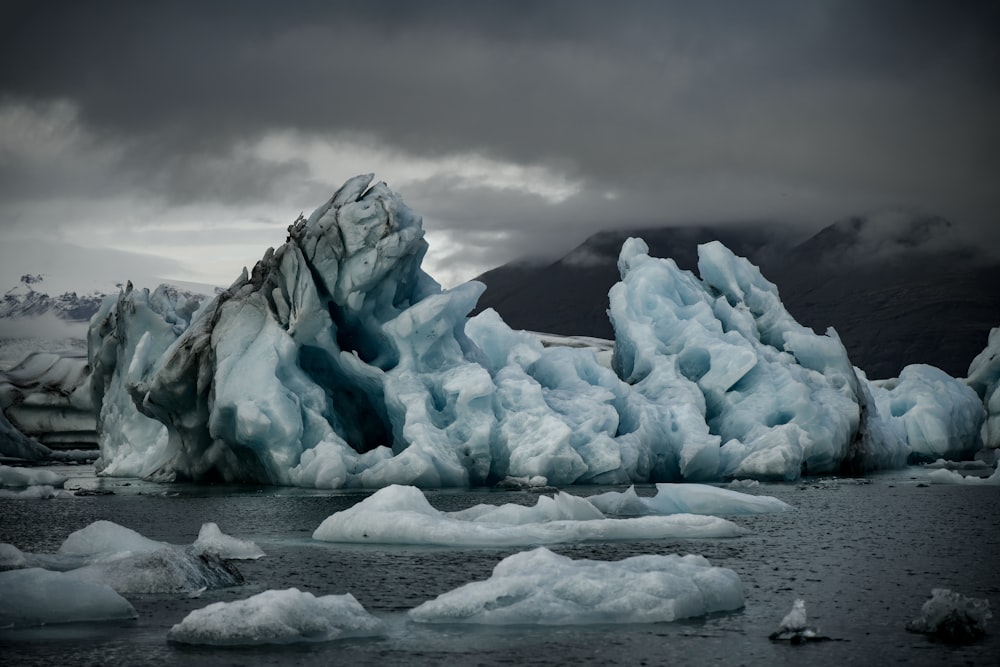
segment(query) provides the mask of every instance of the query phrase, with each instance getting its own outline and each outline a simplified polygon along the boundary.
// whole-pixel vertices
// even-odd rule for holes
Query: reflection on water
[[[575,558],[614,560],[645,553],[698,553],[742,576],[747,604],[742,611],[668,624],[550,627],[425,626],[408,622],[406,610],[467,582],[487,578],[495,564],[516,549],[476,549],[330,544],[311,541],[311,533],[327,516],[358,501],[364,493],[226,486],[161,485],[138,480],[96,479],[88,466],[60,469],[72,477],[66,487],[109,491],[113,494],[40,501],[0,500],[0,542],[9,542],[26,551],[53,552],[72,531],[100,519],[111,520],[157,540],[186,545],[194,541],[203,522],[214,521],[228,534],[257,542],[268,556],[238,565],[248,582],[245,586],[205,593],[199,598],[158,596],[130,597],[140,616],[135,622],[62,626],[0,631],[3,665],[103,664],[221,665],[408,664],[790,664],[805,661],[819,665],[871,663],[882,660],[915,664],[992,664],[1000,650],[996,633],[969,647],[948,647],[905,631],[906,622],[917,616],[932,587],[947,587],[973,597],[989,598],[993,610],[1000,609],[1000,590],[994,562],[1000,550],[1000,495],[995,487],[920,486],[904,472],[874,478],[873,484],[760,485],[753,493],[775,495],[798,509],[794,512],[731,518],[752,531],[744,537],[721,540],[669,540],[555,546],[551,550]],[[189,612],[216,601],[233,601],[264,590],[291,587],[321,595],[350,593],[388,625],[386,637],[317,644],[246,649],[187,647],[166,643],[166,631]],[[807,600],[810,623],[837,641],[795,647],[766,639],[797,597]],[[480,490],[429,492],[432,505],[451,512],[481,502],[534,504],[535,494]],[[583,496],[607,490],[606,486],[568,489]]]

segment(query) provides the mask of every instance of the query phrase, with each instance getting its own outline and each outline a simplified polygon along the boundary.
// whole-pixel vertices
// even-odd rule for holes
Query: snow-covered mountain
[[[5,292],[0,303],[0,317],[9,319],[50,315],[67,322],[88,321],[97,310],[105,295],[98,292],[82,295],[74,291],[57,294],[49,294],[46,290],[44,274],[26,274],[21,276],[19,283]]]

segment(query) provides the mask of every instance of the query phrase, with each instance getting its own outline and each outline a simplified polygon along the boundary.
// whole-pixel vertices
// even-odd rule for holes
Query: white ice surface
[[[23,488],[9,489],[0,488],[0,498],[28,500],[58,498],[71,498],[75,496],[72,492],[61,489],[57,489],[49,485],[36,485]]]
[[[262,549],[252,541],[244,540],[222,533],[217,524],[213,522],[207,522],[201,526],[198,537],[193,545],[195,555],[206,554],[212,554],[223,559],[242,560],[253,560],[261,558],[265,555]]]
[[[60,623],[133,619],[137,617],[136,611],[129,602],[107,585],[83,580],[70,573],[54,572],[38,568],[29,568],[0,572],[0,627],[21,627]]]
[[[334,542],[413,544],[450,546],[512,546],[554,544],[593,541],[662,539],[667,538],[734,537],[746,533],[744,529],[722,518],[687,514],[617,519],[604,518],[598,510],[582,499],[540,500],[534,508],[516,508],[505,505],[491,510],[473,508],[464,514],[442,512],[432,507],[418,488],[390,485],[348,509],[331,515],[313,533],[313,539]],[[582,512],[590,518],[558,518],[567,515],[580,517]]]
[[[938,484],[976,485],[983,486],[1000,486],[1000,465],[989,476],[983,477],[975,475],[963,475],[956,471],[945,469],[937,469],[933,470],[926,475],[926,480]]]
[[[217,588],[235,585],[242,582],[241,575],[214,555],[197,556],[192,548],[152,540],[127,528],[102,519],[70,534],[55,554],[22,553],[26,565],[67,572],[76,580],[105,585],[122,594],[193,593],[206,588]]]
[[[705,558],[695,555],[643,555],[612,562],[569,559],[542,547],[507,557],[498,564],[488,580],[470,583],[422,604],[409,612],[410,619],[418,622],[491,624],[495,625],[528,624],[551,625],[666,622],[741,608],[744,602],[742,585],[738,575],[730,569],[711,566]]]
[[[62,487],[66,481],[66,477],[55,472],[44,468],[28,468],[0,465],[0,486],[4,487],[21,488],[33,486],[39,486]]]
[[[171,628],[167,636],[170,641],[188,644],[230,645],[283,644],[327,641],[349,637],[368,636],[382,632],[382,623],[363,608],[351,594],[318,596],[292,588],[285,590],[268,590],[246,599],[233,602],[218,602],[191,612],[182,621]]]
[[[740,515],[793,510],[792,506],[772,496],[758,496],[708,485],[692,483],[679,484],[663,483],[656,485],[657,493],[651,497],[639,497],[632,486],[625,492],[611,492],[590,496],[586,499],[605,514],[622,516],[667,515],[683,513],[710,515]]]

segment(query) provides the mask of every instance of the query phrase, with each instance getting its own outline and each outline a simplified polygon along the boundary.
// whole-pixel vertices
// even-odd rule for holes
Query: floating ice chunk
[[[732,479],[727,486],[732,489],[741,489],[759,487],[761,483],[757,480],[753,479]]]
[[[587,511],[594,519],[548,519],[572,504],[571,512],[579,512],[586,501],[579,499],[557,501],[549,499],[533,508],[535,515],[533,522],[520,509],[496,508],[496,523],[487,523],[488,513],[477,509],[460,518],[432,507],[421,492],[414,487],[390,486],[377,492],[351,508],[331,515],[313,533],[313,539],[333,542],[419,544],[449,546],[513,546],[598,541],[709,537],[733,537],[746,533],[744,529],[722,518],[682,514],[665,517],[642,517],[626,519],[596,518],[599,512],[591,506]],[[512,525],[501,521],[529,521]]]
[[[24,555],[17,547],[12,544],[6,543],[0,543],[0,570],[8,570],[26,567],[28,563]]]
[[[657,493],[652,497],[638,497],[633,487],[623,493],[611,492],[587,497],[588,501],[604,513],[622,516],[637,515],[666,515],[684,513],[710,515],[735,515],[785,511],[792,510],[792,506],[772,496],[757,496],[708,485],[691,483],[681,484],[661,483],[656,485]]]
[[[100,520],[70,534],[57,551],[57,555],[88,558],[100,555],[128,552],[144,553],[161,550],[170,544],[149,539],[133,530],[106,520]]]
[[[941,458],[926,464],[922,467],[929,469],[969,470],[984,470],[992,467],[991,464],[981,460],[961,461],[951,461]]]
[[[71,573],[77,580],[107,585],[122,594],[192,593],[207,588],[222,588],[243,583],[243,577],[235,567],[213,554],[196,554],[193,547],[185,547],[149,539],[132,530],[108,521],[97,521],[71,534],[54,554],[23,554],[26,563]]]
[[[56,489],[49,485],[35,485],[24,488],[12,490],[8,489],[0,489],[0,498],[17,499],[27,500],[30,499],[38,499],[61,498],[73,497],[73,493],[62,489]]]
[[[215,589],[239,585],[244,582],[243,576],[234,566],[211,554],[194,555],[189,549],[171,545],[156,551],[114,554],[96,558],[91,563],[70,571],[78,579],[106,584],[121,594],[158,594],[179,593],[190,594],[206,589]]]
[[[62,487],[68,478],[53,471],[39,468],[24,468],[0,465],[0,486],[6,487],[19,488],[44,485],[54,487]]]
[[[210,554],[223,559],[248,560],[254,560],[265,556],[264,552],[253,542],[239,539],[223,533],[215,522],[209,522],[202,525],[197,539],[193,545],[195,555]]]
[[[932,597],[922,604],[920,616],[907,624],[906,629],[912,632],[929,634],[945,641],[960,643],[980,638],[986,633],[986,623],[992,616],[987,599],[970,598],[947,589],[939,588],[932,590]]]
[[[926,479],[931,482],[939,484],[975,485],[1000,486],[1000,465],[989,477],[981,477],[974,475],[965,476],[955,471],[944,469],[936,469],[927,474]]]
[[[328,641],[342,638],[374,635],[382,632],[382,622],[367,612],[351,594],[316,597],[310,593],[291,588],[287,590],[268,590],[241,601],[215,603],[190,613],[168,632],[168,641],[189,644],[230,645],[281,644]]]
[[[570,559],[542,548],[508,556],[496,566],[490,579],[467,584],[420,605],[409,612],[411,620],[430,623],[527,624],[553,625],[666,622],[741,608],[744,603],[742,586],[738,574],[728,569],[711,566],[705,558],[695,555],[645,555],[612,562]]]
[[[31,568],[0,572],[0,627],[10,626],[19,627],[72,622],[133,619],[138,616],[131,604],[107,585],[82,580],[72,574],[50,571],[38,568]]]

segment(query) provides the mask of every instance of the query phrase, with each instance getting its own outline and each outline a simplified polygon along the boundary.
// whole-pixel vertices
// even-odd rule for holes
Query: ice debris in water
[[[228,645],[283,644],[301,642],[320,642],[350,637],[369,636],[382,633],[383,623],[367,612],[351,594],[318,596],[292,588],[285,590],[269,590],[235,602],[217,602],[189,613],[182,621],[171,628],[168,634],[168,641],[189,644]]]
[[[206,588],[222,588],[243,583],[243,577],[233,565],[217,556],[209,554],[196,554],[192,548],[152,540],[128,528],[106,521],[97,521],[69,535],[55,554],[22,553],[25,565],[63,571],[74,580],[106,585],[121,594],[195,593]]]
[[[322,206],[289,227],[288,240],[207,305],[168,289],[127,289],[107,301],[91,322],[88,350],[102,456],[97,468],[106,475],[282,484],[322,488],[376,488],[398,483],[428,488],[494,484],[501,479],[545,477],[554,486],[743,478],[793,480],[801,476],[902,466],[908,456],[964,455],[979,448],[985,400],[967,384],[926,367],[907,367],[896,381],[872,384],[852,366],[834,330],[819,336],[790,317],[775,288],[754,265],[715,242],[699,246],[699,278],[670,261],[651,257],[642,239],[628,239],[619,254],[620,282],[611,289],[609,314],[616,332],[611,370],[589,348],[545,347],[538,336],[512,329],[491,309],[469,318],[484,287],[475,281],[444,291],[420,266],[427,247],[420,217],[369,173],[350,179]]]
[[[64,476],[51,470],[36,468],[25,468],[0,465],[0,487],[17,488],[22,488],[36,486],[62,487],[68,479]]]
[[[498,564],[488,580],[469,583],[420,605],[409,612],[411,620],[430,623],[525,624],[551,625],[666,622],[741,608],[744,603],[742,583],[733,570],[713,566],[703,557],[696,555],[643,555],[612,562],[570,559],[541,547],[507,557]]]
[[[746,530],[727,520],[717,517],[686,514],[615,519],[607,518],[586,500],[566,493],[558,493],[555,497],[541,496],[533,507],[509,504],[498,506],[480,505],[457,512],[442,512],[432,507],[420,490],[414,487],[393,485],[380,490],[350,508],[331,515],[313,532],[313,539],[334,542],[412,544],[451,546],[513,546],[567,543],[601,540],[638,540],[672,538],[734,537],[744,534]]]
[[[987,486],[1000,486],[1000,464],[990,475],[985,477],[981,477],[976,475],[964,475],[955,471],[942,468],[932,470],[926,476],[926,480],[938,484],[974,485]]]
[[[907,624],[906,629],[912,632],[927,634],[947,642],[961,643],[977,639],[985,635],[987,622],[992,616],[987,599],[970,598],[948,589],[938,588],[932,590],[932,597],[922,604],[920,616]]]
[[[0,488],[0,498],[27,500],[58,498],[70,498],[74,497],[73,492],[47,485],[35,485],[17,489],[8,489]]]
[[[137,617],[136,611],[130,603],[106,584],[83,580],[70,573],[54,572],[39,568],[30,568],[0,572],[0,627],[21,627],[74,622],[132,619]]]
[[[802,643],[808,641],[817,641],[829,639],[820,635],[817,629],[808,626],[805,603],[804,599],[796,599],[791,609],[783,618],[778,627],[769,637],[772,641],[787,640],[794,644]]]
[[[7,543],[0,543],[0,570],[7,570],[27,567],[27,561],[24,555],[15,545]]]
[[[202,525],[197,539],[193,545],[195,555],[210,554],[228,560],[253,560],[261,558],[265,555],[258,545],[250,541],[244,540],[222,533],[217,524],[213,522],[208,522]]]
[[[683,484],[662,483],[656,485],[657,493],[651,497],[639,497],[633,486],[623,493],[609,492],[587,497],[589,502],[606,514],[622,516],[665,515],[684,513],[711,515],[737,515],[787,511],[795,508],[772,496],[757,496],[708,485],[691,483]]]

